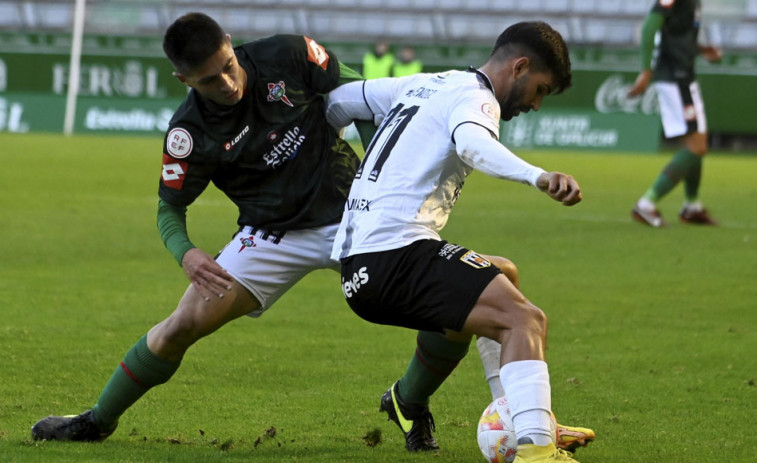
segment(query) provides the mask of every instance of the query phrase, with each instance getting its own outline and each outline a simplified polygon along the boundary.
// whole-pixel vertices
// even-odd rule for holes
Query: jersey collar
[[[477,76],[480,82],[481,82],[494,93],[493,85],[489,77],[483,72],[471,66],[469,66],[467,70],[469,72],[474,72]]]

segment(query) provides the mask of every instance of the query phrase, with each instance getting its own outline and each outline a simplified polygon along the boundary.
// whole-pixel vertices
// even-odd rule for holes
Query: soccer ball
[[[517,452],[517,439],[514,428],[511,414],[506,397],[500,397],[492,402],[484,411],[480,418],[477,429],[477,437],[479,448],[488,462],[495,463],[513,463]]]

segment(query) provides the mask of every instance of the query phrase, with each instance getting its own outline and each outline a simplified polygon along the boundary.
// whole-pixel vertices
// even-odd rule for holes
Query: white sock
[[[644,196],[637,201],[637,207],[643,211],[647,212],[651,212],[655,210],[656,210],[656,204]]]
[[[523,438],[530,438],[534,444],[542,446],[554,443],[555,436],[552,431],[551,414],[551,390],[548,370],[546,362],[537,360],[512,361],[500,369],[500,377],[512,415],[516,436],[519,441]]]
[[[498,342],[484,337],[478,337],[476,343],[483,366],[486,379],[489,385],[493,400],[504,396],[504,391],[500,377],[500,368],[501,346]]]
[[[703,210],[703,207],[700,201],[696,201],[692,202],[684,201],[683,208],[687,211],[694,212],[698,212]]]

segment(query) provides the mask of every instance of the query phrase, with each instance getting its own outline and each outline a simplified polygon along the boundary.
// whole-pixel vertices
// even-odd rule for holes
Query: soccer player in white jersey
[[[330,94],[326,115],[333,126],[342,127],[354,120],[371,120],[381,124],[355,176],[331,256],[342,261],[342,289],[352,310],[366,321],[420,330],[429,358],[439,353],[451,359],[451,352],[437,352],[445,343],[435,342],[433,337],[457,340],[461,359],[473,335],[494,339],[501,344],[500,379],[509,402],[519,446],[515,462],[574,461],[570,454],[556,447],[552,424],[549,374],[545,358],[547,323],[546,314],[528,300],[487,258],[471,250],[442,240],[440,235],[468,174],[475,168],[489,175],[531,185],[569,207],[582,200],[580,188],[572,176],[557,172],[547,172],[522,160],[498,142],[500,118],[506,120],[539,108],[545,96],[560,93],[572,84],[568,48],[559,33],[543,22],[525,22],[512,25],[500,35],[488,60],[478,69],[373,80],[341,86]],[[404,396],[417,390],[397,382],[382,396],[381,407],[402,429],[410,449],[411,439],[432,440],[433,421],[427,405]]]

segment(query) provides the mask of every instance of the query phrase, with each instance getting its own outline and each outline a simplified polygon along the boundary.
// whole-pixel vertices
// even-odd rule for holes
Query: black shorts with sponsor
[[[373,323],[398,326],[427,331],[461,330],[470,312],[484,289],[501,271],[480,255],[461,246],[435,240],[421,240],[399,249],[381,252],[361,254],[342,259],[342,288],[348,303],[354,312],[362,318]]]

